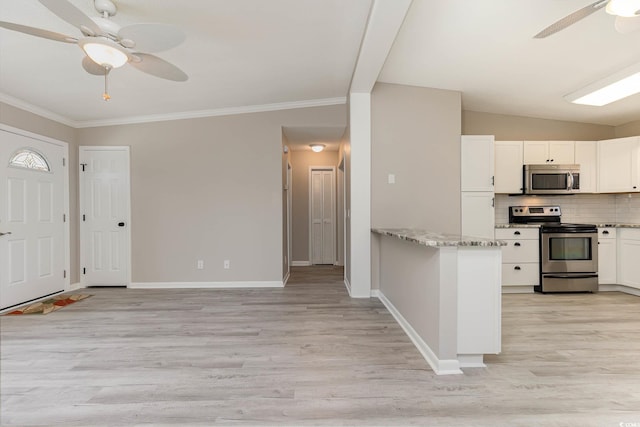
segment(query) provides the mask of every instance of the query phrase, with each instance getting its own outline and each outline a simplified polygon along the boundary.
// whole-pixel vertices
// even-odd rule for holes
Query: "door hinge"
[[[86,275],[86,268],[83,268],[83,275]]]
[[[63,270],[63,278],[66,278],[67,274],[66,276],[66,270]]]
[[[85,170],[85,166],[86,168],[87,163],[80,163],[80,164],[82,168],[83,173]]]
[[[62,160],[63,167],[67,166],[66,165],[66,158],[63,157]]]

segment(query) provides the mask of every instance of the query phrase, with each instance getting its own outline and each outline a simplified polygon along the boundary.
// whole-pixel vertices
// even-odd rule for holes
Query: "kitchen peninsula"
[[[505,242],[488,239],[456,235],[440,234],[414,229],[376,229],[372,230],[377,249],[372,256],[372,264],[379,275],[379,290],[374,292],[390,311],[437,374],[460,374],[463,367],[483,367],[483,354],[498,354],[501,348],[501,248]]]

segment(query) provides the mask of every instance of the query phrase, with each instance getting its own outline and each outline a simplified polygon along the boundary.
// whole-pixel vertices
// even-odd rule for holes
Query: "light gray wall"
[[[628,123],[624,125],[618,126],[615,129],[615,137],[623,137],[636,136],[640,135],[640,119],[635,121]]]
[[[462,135],[495,135],[496,141],[505,140],[586,140],[586,141],[616,138],[615,128],[611,126],[555,120],[542,119],[510,115],[486,113],[471,111],[462,111]]]
[[[71,244],[70,253],[71,258],[70,263],[71,270],[70,275],[70,282],[73,284],[79,281],[78,222],[77,209],[78,211],[77,198],[78,152],[76,140],[76,130],[73,128],[60,123],[17,108],[0,102],[0,123],[68,143],[69,147],[69,169],[70,189],[69,187],[70,207],[69,217],[70,223],[70,240]]]
[[[422,228],[437,232],[460,233],[460,169],[461,97],[460,92],[391,84],[376,83],[372,95],[372,145],[371,222],[373,227],[403,227]],[[396,184],[387,184],[388,174],[395,174]]]
[[[337,169],[338,161],[338,151],[325,151],[318,153],[306,150],[304,151],[293,151],[291,154],[291,162],[293,170],[293,202],[292,223],[293,227],[292,238],[292,259],[295,261],[310,261],[309,246],[309,166],[331,166]]]

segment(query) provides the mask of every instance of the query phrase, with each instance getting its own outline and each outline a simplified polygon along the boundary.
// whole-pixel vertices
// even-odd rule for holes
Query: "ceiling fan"
[[[616,16],[615,27],[618,32],[623,33],[628,33],[633,31],[640,30],[640,0],[598,0],[568,15],[549,26],[534,36],[534,38],[545,38],[570,26],[597,11],[603,8],[610,14]]]
[[[83,37],[76,37],[10,22],[0,21],[0,27],[11,30],[51,40],[79,45],[86,54],[82,61],[82,67],[91,75],[105,75],[105,91],[102,97],[106,100],[110,99],[107,89],[107,76],[112,69],[128,64],[141,71],[157,77],[174,81],[186,81],[189,76],[176,66],[156,56],[146,52],[157,52],[169,49],[182,43],[186,37],[181,30],[171,25],[154,23],[135,24],[121,27],[109,18],[117,13],[116,5],[110,0],[94,0],[94,6],[101,17],[91,18],[67,0],[37,0],[43,5],[60,18],[78,28]]]

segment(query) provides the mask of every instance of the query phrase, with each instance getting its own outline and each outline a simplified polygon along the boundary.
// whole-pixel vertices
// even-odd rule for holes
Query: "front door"
[[[80,209],[80,243],[81,283],[86,286],[127,286],[130,282],[130,222],[129,147],[96,147],[82,146],[79,151],[80,165],[79,171]]]
[[[65,157],[67,147],[63,144],[25,135],[17,131],[0,129],[0,310],[64,290],[67,282],[65,227],[67,216],[65,210],[65,176],[67,172]]]

